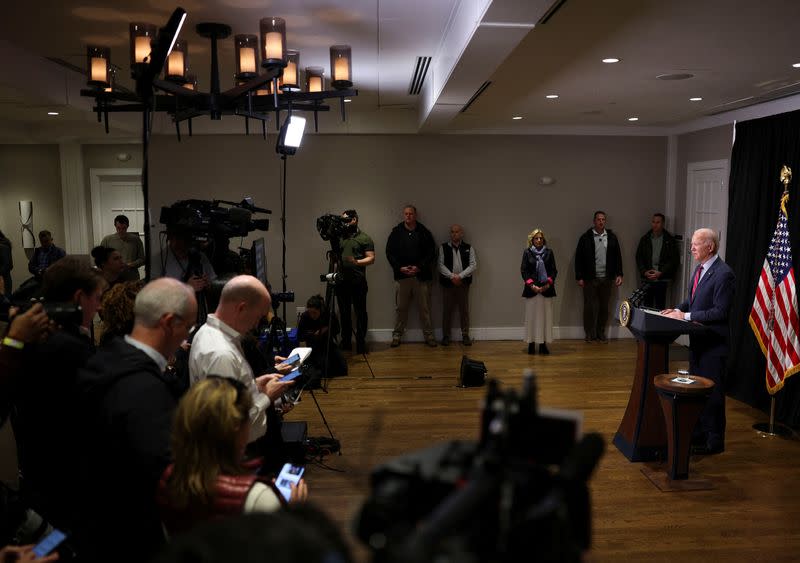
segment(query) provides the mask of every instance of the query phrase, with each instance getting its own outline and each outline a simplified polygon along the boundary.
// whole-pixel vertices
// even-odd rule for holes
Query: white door
[[[94,245],[100,244],[104,236],[115,233],[114,217],[121,214],[128,216],[130,223],[129,232],[139,233],[143,241],[144,207],[141,186],[141,174],[139,169],[113,169],[105,170],[91,169],[90,174],[91,179],[92,197],[93,236]],[[143,275],[142,268],[139,275]]]
[[[728,160],[688,163],[688,169],[685,224],[686,226],[682,260],[683,265],[677,302],[683,301],[687,296],[687,282],[696,266],[691,255],[690,246],[692,233],[699,228],[711,228],[719,234],[720,240],[719,256],[724,259],[726,246],[727,232],[728,188]],[[688,337],[683,336],[677,342],[688,345]]]

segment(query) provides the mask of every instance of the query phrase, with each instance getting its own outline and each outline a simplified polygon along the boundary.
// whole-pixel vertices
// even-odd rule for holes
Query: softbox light
[[[276,146],[276,152],[283,155],[294,155],[301,142],[304,130],[306,119],[302,117],[291,115],[286,120],[281,128]]]
[[[466,355],[463,355],[461,361],[458,380],[459,387],[475,387],[484,385],[487,372],[484,362],[469,359]]]

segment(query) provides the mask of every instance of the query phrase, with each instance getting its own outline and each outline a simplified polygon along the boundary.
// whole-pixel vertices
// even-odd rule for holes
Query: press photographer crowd
[[[311,295],[293,333],[278,314],[278,305],[295,300],[292,292],[272,290],[266,278],[264,241],[240,252],[229,249],[231,239],[269,228],[267,220],[252,217],[270,212],[251,203],[187,200],[162,209],[165,243],[151,282],[139,278],[147,257],[141,241],[124,214],[113,218],[116,230],[86,257],[65,255],[46,230],[39,234],[41,245],[31,257],[31,278],[11,292],[11,266],[1,276],[0,425],[10,423],[17,443],[19,486],[2,485],[0,500],[0,561],[159,562],[352,561],[350,547],[325,512],[315,507],[304,474],[304,456],[286,442],[281,428],[304,391],[318,388],[322,380],[347,374],[347,351],[367,355],[367,267],[375,262],[374,241],[360,229],[355,209],[317,219],[318,234],[331,245],[326,295]],[[521,394],[490,384],[483,411],[481,436],[475,443],[457,442],[408,455],[374,470],[371,492],[357,524],[358,534],[377,561],[510,561],[534,535],[544,561],[578,561],[589,544],[590,517],[587,481],[604,448],[601,438],[590,434],[577,444],[571,424],[538,414],[534,377],[528,376]],[[478,261],[457,224],[438,253],[431,233],[416,218],[416,209],[409,205],[387,241],[386,253],[395,275],[398,299],[392,347],[399,346],[413,298],[417,302],[427,345],[436,347],[430,315],[430,285],[436,270],[446,291],[444,345],[449,344],[450,318],[457,307],[461,314],[462,344],[470,345],[467,291]]]

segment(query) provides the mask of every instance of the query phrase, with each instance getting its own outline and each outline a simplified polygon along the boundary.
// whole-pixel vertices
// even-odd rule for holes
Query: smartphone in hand
[[[37,544],[33,548],[32,553],[38,558],[42,558],[53,552],[67,537],[63,532],[57,529],[54,529]]]
[[[304,472],[305,467],[286,463],[281,470],[275,482],[278,489],[284,497],[287,502],[288,502],[291,496],[291,484],[297,485],[301,478]]]

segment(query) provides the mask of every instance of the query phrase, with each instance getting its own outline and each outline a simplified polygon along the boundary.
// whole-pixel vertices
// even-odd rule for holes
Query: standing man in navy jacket
[[[396,317],[391,346],[396,347],[400,345],[400,340],[405,330],[411,300],[416,297],[426,345],[433,347],[437,346],[432,326],[430,309],[433,269],[436,259],[436,244],[430,231],[422,224],[417,221],[417,211],[414,205],[406,205],[403,210],[403,221],[392,229],[386,245],[386,256],[392,267],[395,281],[396,297]]]
[[[604,343],[608,343],[607,332],[608,309],[612,288],[621,285],[623,280],[622,258],[619,243],[614,233],[605,228],[606,214],[602,211],[596,211],[594,215],[593,228],[588,229],[579,239],[575,258],[575,274],[578,285],[583,288],[584,300],[584,325],[586,342],[597,340]]]
[[[699,428],[705,441],[705,447],[694,448],[695,453],[714,454],[724,452],[725,414],[725,397],[723,385],[729,346],[729,314],[733,299],[735,278],[732,270],[717,254],[720,240],[712,229],[702,228],[694,232],[691,242],[691,252],[698,265],[689,284],[688,298],[674,309],[664,310],[664,314],[673,318],[701,323],[711,329],[704,334],[690,335],[690,374],[710,378],[715,384],[712,393],[699,421]]]

